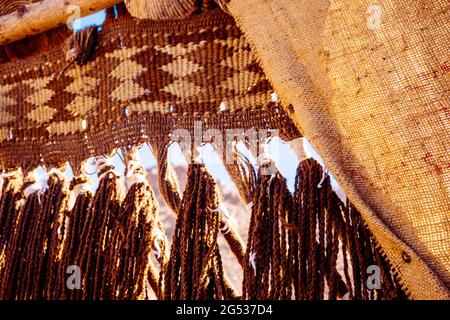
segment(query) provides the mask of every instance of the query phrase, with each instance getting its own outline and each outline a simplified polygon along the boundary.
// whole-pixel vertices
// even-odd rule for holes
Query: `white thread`
[[[161,254],[161,249],[159,244],[158,239],[155,238],[153,243],[156,251],[156,254],[155,254],[157,258],[160,258]]]
[[[323,183],[328,173],[328,170],[324,168],[323,167],[322,173],[322,177],[318,185],[317,184],[317,188],[321,188],[322,187],[322,183]]]
[[[256,267],[255,263],[256,265],[255,261],[256,257],[256,252],[254,252],[250,257],[250,262],[255,273],[256,271]]]
[[[61,171],[57,168],[54,168],[50,169],[51,170],[45,172],[45,174],[48,178],[49,177],[53,174],[55,173],[59,174],[57,173],[61,174]]]
[[[223,220],[224,218],[224,225],[227,225],[220,227],[221,231],[225,234],[229,232],[230,226],[236,228],[238,228],[238,222],[228,211],[224,204],[225,203],[219,203],[221,204],[217,207],[213,209],[208,207],[208,209],[212,212],[220,212],[222,215]]]
[[[68,206],[68,210],[72,210],[76,201],[77,198],[80,193],[83,192],[83,193],[92,192],[92,188],[90,184],[86,182],[82,182],[84,183],[80,183],[74,186],[70,194]]]
[[[159,241],[163,241],[164,239],[164,235],[162,231],[158,228],[157,228],[155,232],[155,237],[153,242],[156,252],[156,257],[158,258],[162,257],[161,256],[162,251],[160,246]]]
[[[146,182],[146,180],[144,174],[137,170],[143,167],[142,166],[139,161],[134,159],[130,159],[127,164],[127,169],[126,182],[127,190],[129,190],[133,184],[138,183],[142,183]]]
[[[109,157],[101,156],[102,157],[98,157],[96,160],[95,166],[97,167],[97,172],[102,172],[105,167],[109,167],[111,168],[107,170],[97,177],[100,182],[106,175],[111,173],[118,177],[120,176],[113,168],[115,167],[114,166],[110,158]]]
[[[221,202],[218,208],[222,214],[222,216],[232,228],[237,229],[239,226],[238,222],[228,211],[224,203],[222,202]]]
[[[26,187],[23,191],[25,198],[28,198],[30,195],[41,191],[41,184],[39,183],[38,174],[36,170],[32,170],[34,171],[29,172],[24,180],[26,184],[26,182],[32,182],[31,184]]]
[[[144,175],[140,173],[135,173],[137,174],[130,175],[126,177],[126,181],[127,187],[129,190],[133,184],[134,185],[136,183],[142,183],[146,182],[145,176]]]
[[[261,153],[257,158],[257,165],[260,167],[270,164],[272,160],[271,160],[269,155],[268,154],[264,152],[265,153]]]
[[[221,231],[223,235],[228,234],[226,233],[230,232],[230,227],[228,223],[224,222],[223,223],[223,224],[220,228]]]
[[[247,211],[251,211],[251,210],[253,206],[253,202],[249,202],[247,205]]]
[[[28,186],[23,190],[23,195],[24,193],[25,198],[28,198],[30,195],[35,193],[41,191],[41,187],[38,182],[34,182],[34,183]]]
[[[301,162],[306,159],[310,158],[310,155],[306,152],[304,144],[306,139],[302,138],[298,138],[288,142],[289,145],[296,156],[298,161]]]
[[[48,171],[45,171],[42,177],[44,178],[42,179],[41,180],[42,188],[40,189],[45,190],[46,190],[48,186],[48,182],[49,178],[52,174],[62,174],[60,170],[57,168],[53,168]]]

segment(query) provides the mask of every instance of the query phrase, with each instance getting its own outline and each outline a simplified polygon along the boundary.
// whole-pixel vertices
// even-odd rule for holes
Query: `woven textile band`
[[[202,129],[279,129],[282,137],[287,140],[298,137],[299,133],[285,112],[275,102],[271,102],[272,89],[245,39],[231,17],[218,10],[183,20],[158,22],[133,19],[126,15],[105,24],[99,35],[98,44],[92,57],[84,65],[66,62],[67,45],[63,42],[42,55],[0,65],[0,92],[0,168],[35,167],[42,161],[49,165],[57,165],[66,161],[76,164],[89,157],[106,153],[116,147],[150,141],[163,141],[169,139],[170,133],[177,129],[185,129],[192,133],[195,120],[202,121]]]

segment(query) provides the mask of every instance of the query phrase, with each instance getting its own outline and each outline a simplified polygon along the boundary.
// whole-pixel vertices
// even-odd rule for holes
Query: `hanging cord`
[[[118,217],[123,196],[123,186],[109,156],[101,156],[96,158],[97,173],[99,181],[97,192],[95,194],[91,208],[87,213],[85,224],[76,256],[76,260],[79,265],[83,280],[84,285],[83,290],[79,290],[75,294],[75,299],[103,299],[110,298],[112,294],[110,283],[105,280],[110,279],[110,265],[104,264],[110,251],[112,231],[116,222]]]
[[[158,182],[160,191],[165,201],[174,212],[178,215],[181,198],[177,180],[172,167],[170,166],[168,158],[168,149],[171,143],[172,142],[163,142],[158,144],[152,144],[152,149],[157,151],[156,155],[158,166]],[[225,220],[221,225],[222,234],[223,234],[232,251],[242,266],[243,260],[244,244],[239,234],[235,229],[233,225],[231,225]],[[191,158],[197,158],[198,163],[203,161],[199,158],[200,154],[195,150],[189,153],[189,155],[185,155],[188,163],[190,163]],[[194,155],[191,153],[197,153]]]
[[[233,161],[232,163],[229,163],[226,153],[229,150],[225,150],[223,157],[225,167],[230,176],[237,188],[241,199],[244,204],[248,205],[252,200],[255,188],[256,180],[257,179],[255,170],[247,157],[246,157],[238,150],[236,141],[232,141],[231,150]],[[226,140],[224,143],[227,144]]]
[[[165,299],[226,299],[229,291],[226,287],[224,277],[221,259],[217,243],[217,236],[220,230],[221,216],[218,210],[212,210],[207,208],[217,208],[218,200],[213,179],[207,172],[202,164],[190,164],[188,170],[188,179],[178,214],[171,249],[170,258],[164,275]]]
[[[157,274],[149,255],[154,249],[161,269],[167,260],[165,252],[166,240],[159,218],[157,202],[153,192],[144,177],[145,172],[136,155],[136,149],[132,148],[123,151],[126,168],[126,177],[128,192],[121,206],[119,216],[112,232],[112,236],[109,257],[106,264],[111,266],[111,285],[114,299],[142,299],[146,297],[146,283],[149,282],[157,297],[161,290],[158,285],[159,281]]]
[[[286,234],[283,228],[280,228],[280,221],[286,218],[291,209],[292,200],[284,179],[279,172],[273,171],[274,164],[266,152],[258,157],[259,170],[256,190],[253,201],[246,252],[246,256],[244,268],[243,299],[285,299],[290,298],[290,285],[285,278],[289,276],[287,260],[288,256],[286,241]]]
[[[176,213],[181,201],[178,180],[177,182],[176,176],[172,167],[169,162],[168,155],[168,150],[170,146],[171,142],[161,142],[157,143],[152,143],[151,147],[156,157],[158,168],[158,184],[160,192],[164,200],[169,207]]]
[[[68,208],[66,212],[65,222],[66,230],[61,257],[60,269],[58,272],[58,281],[61,292],[60,299],[74,299],[79,298],[78,294],[80,290],[69,290],[66,283],[67,269],[70,266],[80,266],[81,262],[77,258],[77,249],[82,246],[83,239],[82,234],[88,226],[86,223],[90,214],[94,196],[89,178],[86,174],[82,173],[73,178],[69,186],[69,190],[71,190]],[[82,172],[85,170],[79,170]],[[84,290],[84,288],[79,289]]]
[[[8,275],[4,273],[8,262],[8,256],[10,246],[11,248],[12,240],[16,227],[16,222],[20,213],[19,206],[21,197],[22,177],[21,169],[11,172],[2,174],[3,183],[2,184],[2,192],[0,195],[0,299],[3,299],[1,288],[1,284]]]
[[[29,170],[25,175],[21,191],[23,198],[18,204],[18,209],[13,224],[15,227],[8,242],[8,246],[4,256],[5,264],[0,290],[0,298],[7,300],[16,299],[17,293],[21,291],[19,276],[24,267],[25,262],[22,258],[21,254],[25,249],[27,245],[27,239],[28,231],[31,221],[38,212],[40,204],[41,189],[39,184],[36,170]]]
[[[52,300],[60,297],[60,287],[57,281],[57,274],[60,269],[62,247],[66,231],[65,219],[69,195],[68,186],[63,172],[65,167],[59,168],[54,168],[46,172],[47,180],[47,185],[42,204],[39,213],[41,223],[37,225],[35,237],[39,238],[41,233],[45,232],[41,239],[41,242],[36,242],[35,250],[33,256],[36,258],[34,262],[30,261],[28,272],[38,276],[41,280],[33,280],[32,299],[40,299],[40,295],[44,299]],[[42,248],[46,248],[45,255],[39,252]],[[41,275],[38,270],[42,270]]]

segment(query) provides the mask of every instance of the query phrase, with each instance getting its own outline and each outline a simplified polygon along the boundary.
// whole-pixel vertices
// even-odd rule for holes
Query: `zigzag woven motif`
[[[0,98],[0,167],[34,167],[42,161],[52,166],[67,161],[76,164],[89,157],[106,153],[119,146],[149,141],[166,141],[173,130],[181,128],[192,131],[194,120],[202,120],[204,130],[211,128],[222,130],[229,128],[279,129],[283,138],[292,139],[298,136],[298,132],[286,113],[275,103],[271,102],[272,89],[243,35],[230,17],[219,11],[211,12],[185,20],[166,22],[137,21],[128,16],[122,16],[104,26],[99,36],[99,42],[92,57],[83,65],[74,64],[68,65],[66,58],[67,49],[64,43],[39,56],[33,56],[22,61],[0,65]]]

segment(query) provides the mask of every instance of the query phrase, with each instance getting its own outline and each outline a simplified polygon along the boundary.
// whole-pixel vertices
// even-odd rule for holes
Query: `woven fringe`
[[[4,297],[5,287],[3,287],[7,284],[2,281],[6,277],[5,273],[8,266],[9,268],[10,256],[14,253],[10,249],[10,244],[12,243],[15,232],[14,232],[20,211],[18,208],[22,197],[21,191],[22,185],[22,176],[17,172],[16,172],[5,178],[2,184],[2,192],[0,200],[0,297]]]
[[[79,266],[80,261],[77,253],[80,247],[84,246],[85,238],[83,238],[83,230],[90,216],[92,204],[93,204],[94,196],[92,192],[88,190],[83,190],[77,195],[72,209],[66,213],[66,225],[67,225],[63,248],[61,263],[61,267],[58,273],[59,279],[59,287],[61,291],[61,299],[73,299],[77,298],[77,290],[67,290],[66,281],[66,271],[68,266],[75,265]],[[86,175],[79,175],[81,176],[74,177],[69,188],[72,192],[81,186],[90,183]]]
[[[151,145],[153,152],[156,156],[157,163],[158,169],[158,186],[162,196],[167,205],[176,213],[181,201],[179,186],[176,176],[171,166],[168,161],[168,151],[170,144],[169,142],[161,142],[159,143],[152,143]]]
[[[258,174],[257,184],[253,201],[252,211],[249,229],[244,268],[243,291],[243,298],[248,299],[286,299],[290,297],[290,289],[285,280],[289,276],[286,271],[290,269],[287,266],[288,259],[286,241],[286,231],[280,227],[280,220],[287,219],[288,214],[291,209],[291,197],[286,185],[285,179],[278,173],[271,175],[262,174],[268,167],[260,167]]]
[[[147,275],[149,268],[155,268],[149,265],[148,257],[152,249],[153,237],[153,229],[155,228],[157,211],[158,207],[152,191],[148,184],[144,182],[139,182],[132,185],[121,207],[120,214],[113,230],[108,260],[105,264],[110,267],[109,274],[111,281],[110,286],[115,289],[110,294],[110,298],[119,299],[119,300],[142,299],[146,297],[145,287],[146,289]],[[151,288],[158,294],[159,290],[158,285]]]
[[[124,198],[124,186],[109,157],[97,157],[98,189],[94,195],[90,190],[88,177],[84,174],[77,175],[68,186],[63,173],[57,169],[49,170],[47,186],[43,192],[34,171],[28,172],[22,182],[21,170],[1,175],[0,220],[0,299],[106,299],[110,300],[149,299],[152,291],[158,299],[300,299],[304,300],[337,299],[401,299],[406,297],[389,263],[381,252],[357,211],[350,203],[344,204],[332,190],[330,178],[319,163],[312,159],[303,160],[298,166],[293,196],[288,190],[285,179],[268,158],[261,161],[254,189],[248,238],[245,251],[243,241],[227,220],[227,214],[220,204],[220,193],[212,177],[202,164],[189,164],[187,184],[182,197],[175,191],[171,199],[179,199],[178,205],[173,202],[177,218],[169,256],[167,254],[167,239],[158,214],[158,205],[153,192],[144,176],[145,172],[133,150],[123,150],[126,167],[125,181],[128,190]],[[217,240],[220,231],[243,268],[242,297],[237,293],[224,273],[221,256]],[[80,290],[70,290],[67,282],[69,266],[79,266],[81,279]],[[369,266],[376,266],[380,269],[381,287],[370,291],[367,287]],[[160,177],[167,172],[167,144],[159,144],[157,156]]]
[[[232,150],[233,159],[233,163],[225,163],[225,168],[226,168],[238,191],[241,199],[244,204],[248,205],[252,201],[255,190],[256,181],[257,177],[254,169],[248,158],[246,158],[235,146]]]
[[[211,299],[225,299],[229,297],[224,281],[222,264],[217,241],[221,220],[221,216],[218,207],[218,199],[215,192],[215,183],[202,164],[191,164],[188,169],[188,179],[175,226],[175,232],[172,243],[170,257],[164,277],[165,283],[165,298],[170,300],[185,299],[194,299],[198,300]]]

